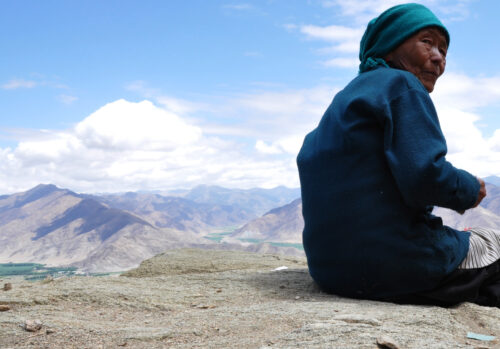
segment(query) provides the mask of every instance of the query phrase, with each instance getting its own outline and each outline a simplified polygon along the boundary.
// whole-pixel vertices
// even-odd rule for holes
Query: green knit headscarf
[[[372,69],[378,66],[388,66],[383,57],[396,48],[408,38],[420,30],[427,27],[434,26],[440,28],[446,37],[447,43],[449,46],[450,39],[448,31],[436,16],[426,7],[422,5],[414,3],[409,3],[392,7],[370,21],[360,43],[360,50],[359,57],[361,62],[359,68],[359,74]]]

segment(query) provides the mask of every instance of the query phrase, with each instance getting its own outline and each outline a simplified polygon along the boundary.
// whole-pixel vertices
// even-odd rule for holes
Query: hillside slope
[[[265,214],[261,217],[251,221],[235,231],[231,236],[237,238],[248,238],[269,241],[295,243],[301,243],[302,239],[302,231],[304,227],[304,222],[302,216],[302,203],[301,199],[297,199],[292,202],[284,206],[273,209]]]
[[[171,228],[183,231],[193,232],[199,234],[206,234],[216,227],[240,225],[256,217],[251,211],[239,206],[231,205],[225,205],[210,203],[200,203],[185,198],[177,197],[163,196],[158,194],[140,193],[131,193],[122,194],[113,194],[98,196],[91,196],[97,200],[111,207],[127,211],[139,216],[157,227],[164,228]]]
[[[135,266],[141,261],[169,248],[184,247],[208,242],[192,234],[171,229],[160,229],[139,217],[127,212],[106,206],[95,200],[83,197],[68,190],[58,188],[52,185],[40,185],[26,192],[3,197],[0,202],[0,262],[35,262],[50,265],[76,265],[85,270],[94,271],[121,271]]]

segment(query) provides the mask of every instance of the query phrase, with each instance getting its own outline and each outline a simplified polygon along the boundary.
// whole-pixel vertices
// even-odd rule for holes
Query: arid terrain
[[[118,276],[94,277],[67,277],[30,282],[19,279],[3,279],[0,287],[10,282],[12,289],[0,291],[0,303],[5,311],[0,312],[0,348],[288,348],[377,348],[377,339],[387,335],[398,348],[499,348],[498,337],[500,333],[500,309],[483,307],[467,303],[448,309],[430,306],[416,306],[347,299],[320,292],[307,273],[305,260],[300,258],[240,252],[186,249],[169,251],[143,262],[139,268]],[[467,338],[468,332],[497,336],[494,341],[482,341]],[[41,321],[41,329],[34,332],[26,331],[26,320]]]

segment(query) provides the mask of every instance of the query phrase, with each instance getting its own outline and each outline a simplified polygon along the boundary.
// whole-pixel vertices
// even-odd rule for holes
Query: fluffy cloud
[[[104,148],[118,150],[131,150],[135,149],[152,150],[170,150],[193,143],[201,137],[201,130],[197,127],[187,124],[176,115],[159,108],[148,101],[137,103],[131,103],[124,100],[119,100],[102,107],[77,125],[75,131],[78,138],[89,148]]]
[[[275,141],[270,144],[268,144],[262,140],[257,140],[255,145],[255,149],[259,152],[265,154],[287,154],[295,156],[297,155],[302,145],[305,135],[306,134],[301,134],[297,135],[293,135],[281,138]]]
[[[42,131],[18,143],[15,149],[0,149],[0,192],[4,193],[25,190],[39,183],[50,183],[84,192],[108,192],[131,190],[151,190],[192,187],[198,184],[205,183],[236,187],[272,187],[280,185],[298,186],[295,164],[290,157],[270,158],[260,156],[254,151],[248,151],[242,142],[221,139],[213,135],[204,135],[199,127],[188,122],[183,118],[148,101],[136,103],[119,100],[103,106],[66,132]],[[290,148],[285,142],[281,149]]]
[[[436,84],[436,89],[432,94],[438,113],[443,131],[447,140],[449,150],[448,158],[455,166],[463,168],[481,176],[500,175],[500,130],[496,130],[491,137],[484,135],[480,127],[482,121],[481,112],[484,107],[500,102],[500,90],[497,85],[500,81],[500,77],[471,77],[466,75],[453,73],[445,73]]]

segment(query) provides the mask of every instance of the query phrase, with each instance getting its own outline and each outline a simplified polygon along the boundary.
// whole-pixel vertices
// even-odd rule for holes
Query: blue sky
[[[133,190],[166,190],[208,184],[245,188],[251,187],[298,186],[295,157],[305,134],[314,128],[336,92],[356,76],[359,40],[368,21],[385,9],[401,2],[386,0],[343,1],[339,0],[183,1],[49,1],[4,0],[0,4],[0,44],[2,48],[0,71],[0,194],[25,190],[39,183],[49,183],[83,192],[109,192]],[[433,96],[449,146],[449,161],[479,176],[500,175],[500,130],[500,67],[496,62],[499,46],[495,29],[500,3],[482,0],[419,0],[432,9],[449,29],[451,40],[446,73],[438,82]]]

